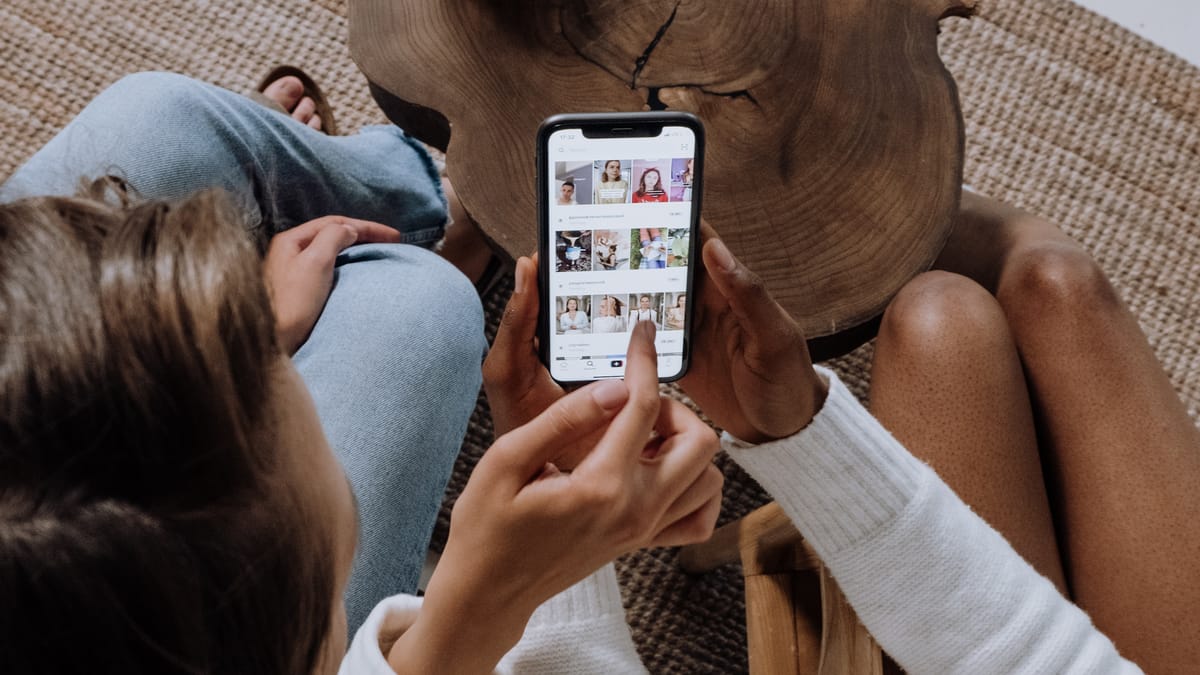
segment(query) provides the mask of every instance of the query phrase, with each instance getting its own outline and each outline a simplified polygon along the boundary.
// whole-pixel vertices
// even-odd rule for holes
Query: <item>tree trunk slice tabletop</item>
[[[969,15],[975,0],[747,0],[349,0],[350,50],[388,116],[417,138],[446,151],[448,175],[468,212],[498,248],[514,256],[532,253],[537,246],[535,136],[541,120],[556,113],[672,109],[694,112],[707,130],[703,215],[812,337],[828,336],[875,319],[903,284],[930,266],[947,239],[960,196],[964,135],[955,86],[937,53],[938,21],[950,15]]]

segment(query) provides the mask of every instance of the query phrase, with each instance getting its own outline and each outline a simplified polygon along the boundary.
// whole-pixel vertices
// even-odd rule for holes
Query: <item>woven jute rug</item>
[[[976,18],[943,23],[942,56],[958,82],[967,128],[966,180],[977,189],[1042,214],[1060,223],[1093,253],[1132,307],[1195,420],[1200,399],[1200,70],[1066,0],[984,1]],[[124,74],[144,70],[174,70],[244,92],[273,64],[286,62],[304,66],[325,86],[344,130],[383,121],[346,50],[345,2],[337,0],[163,0],[148,3],[129,0],[6,0],[0,8],[0,177],[9,174],[104,87]],[[677,571],[675,550],[656,550],[627,557],[619,563],[628,616],[645,662],[654,673],[732,673],[746,669],[742,589],[737,568],[691,577]],[[485,401],[480,399],[449,494],[456,495],[492,434]],[[756,485],[722,459],[728,483],[722,520],[738,517],[766,500]],[[865,395],[869,345],[835,363],[859,396]],[[486,300],[492,330],[512,283],[501,283]],[[445,512],[437,537],[445,536]]]

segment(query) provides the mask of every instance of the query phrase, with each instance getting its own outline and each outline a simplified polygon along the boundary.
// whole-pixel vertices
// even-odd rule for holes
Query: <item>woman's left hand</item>
[[[276,318],[276,331],[281,347],[288,354],[294,354],[309,336],[327,301],[332,285],[335,260],[340,251],[356,243],[395,243],[400,241],[400,232],[382,224],[338,216],[327,216],[303,224],[275,235],[271,240],[264,264],[264,276]]]
[[[540,360],[536,341],[539,295],[536,278],[537,264],[535,255],[533,259],[522,257],[516,261],[515,287],[505,311],[495,339],[483,366],[483,383],[489,399],[496,437],[500,436],[531,421],[565,395],[563,388],[556,383]],[[564,468],[570,468],[571,462],[557,464]]]

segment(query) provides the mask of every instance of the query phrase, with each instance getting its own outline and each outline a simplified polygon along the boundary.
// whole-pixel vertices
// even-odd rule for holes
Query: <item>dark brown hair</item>
[[[276,471],[281,449],[272,444],[271,381],[280,358],[272,313],[254,247],[222,193],[206,192],[177,203],[131,201],[118,181],[107,179],[93,183],[78,198],[36,198],[0,206],[0,596],[0,662],[12,673],[110,672],[115,673],[306,673],[315,668],[330,629],[334,584],[332,541],[306,504]]]
[[[658,195],[663,193],[664,189],[662,183],[661,174],[657,168],[652,167],[643,171],[639,180],[639,186],[636,192],[637,196],[644,196],[648,194]],[[646,176],[651,172],[655,173],[658,179],[656,184],[656,188],[652,191],[647,190],[646,185]]]

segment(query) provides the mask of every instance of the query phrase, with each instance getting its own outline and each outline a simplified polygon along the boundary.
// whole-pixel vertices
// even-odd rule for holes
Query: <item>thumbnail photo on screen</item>
[[[638,322],[648,321],[654,324],[656,328],[661,329],[664,311],[665,293],[637,293],[628,295],[630,308],[627,324],[627,329],[632,330]]]
[[[627,331],[628,319],[628,296],[624,294],[606,294],[592,296],[592,304],[595,314],[592,325],[594,334],[619,333]]]
[[[690,233],[688,229],[684,228],[673,228],[669,230],[669,242],[667,252],[667,267],[686,267],[688,264],[688,257],[690,249]]]
[[[564,230],[556,234],[555,251],[557,272],[592,271],[592,231]]]
[[[634,160],[631,165],[634,178],[633,192],[631,198],[631,203],[664,203],[669,201],[666,180],[670,175],[672,160]]]
[[[592,329],[590,317],[592,305],[592,297],[587,295],[581,296],[564,296],[556,298],[556,317],[555,326],[557,335],[586,334],[592,333]]]
[[[683,330],[685,322],[687,293],[683,292],[666,293],[666,308],[664,312],[663,330]]]
[[[592,203],[592,181],[593,173],[592,162],[556,162],[555,181],[552,187],[554,191],[553,198],[555,204],[562,206]]]
[[[593,167],[595,191],[593,203],[598,204],[624,204],[629,203],[631,192],[630,188],[631,180],[631,164],[629,160],[610,159],[595,161]]]
[[[693,166],[694,160],[690,158],[684,159],[673,159],[671,163],[670,202],[692,202]]]
[[[592,241],[594,254],[594,270],[604,271],[630,270],[631,235],[628,229],[611,230],[596,230]]]

